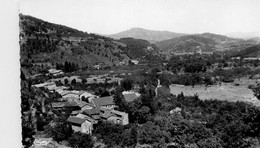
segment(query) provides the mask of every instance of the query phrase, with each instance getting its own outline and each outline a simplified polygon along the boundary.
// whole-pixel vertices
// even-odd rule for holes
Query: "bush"
[[[90,148],[94,146],[94,142],[90,135],[81,133],[79,132],[75,132],[77,133],[72,134],[72,136],[68,139],[69,145],[73,147],[74,148]]]

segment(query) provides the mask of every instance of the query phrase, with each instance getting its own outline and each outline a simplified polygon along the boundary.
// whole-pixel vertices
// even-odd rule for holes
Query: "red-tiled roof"
[[[113,96],[108,96],[106,97],[96,98],[92,100],[97,108],[98,107],[109,105],[115,105],[113,98]]]
[[[78,117],[70,116],[67,120],[68,122],[78,124],[83,124],[81,123],[85,122],[86,119],[83,119]]]

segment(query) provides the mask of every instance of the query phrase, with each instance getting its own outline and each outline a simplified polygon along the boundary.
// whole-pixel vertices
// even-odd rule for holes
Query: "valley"
[[[242,147],[251,147],[259,145],[260,121],[260,53],[259,40],[232,38],[222,35],[209,33],[193,34],[178,33],[167,31],[156,31],[139,28],[135,28],[115,34],[103,36],[48,22],[31,16],[20,14],[20,62],[22,133],[22,146],[31,148],[44,145],[51,147],[92,147],[96,148],[117,147],[135,148],[148,147],[161,147],[165,148],[180,147],[190,148],[207,147],[217,148]]]

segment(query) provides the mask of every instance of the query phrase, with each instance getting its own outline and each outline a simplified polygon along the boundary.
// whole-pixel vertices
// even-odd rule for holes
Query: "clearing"
[[[207,87],[204,85],[195,85],[194,87],[174,84],[170,85],[170,89],[172,94],[177,95],[183,92],[184,95],[188,96],[192,96],[196,94],[198,95],[200,99],[204,100],[209,99],[225,100],[234,102],[239,101],[241,101],[250,102],[257,106],[260,106],[260,100],[256,99],[251,89],[248,89],[248,85],[253,84],[255,84],[258,80],[257,81],[253,80],[240,79],[233,83],[223,83],[220,85],[212,85]],[[236,87],[235,84],[240,84]]]

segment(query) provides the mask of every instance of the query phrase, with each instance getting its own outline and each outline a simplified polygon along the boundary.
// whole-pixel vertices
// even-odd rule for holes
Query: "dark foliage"
[[[75,132],[77,133],[73,133],[71,137],[68,140],[70,146],[74,148],[90,148],[94,146],[94,142],[91,136],[87,134],[79,133],[81,132]]]

